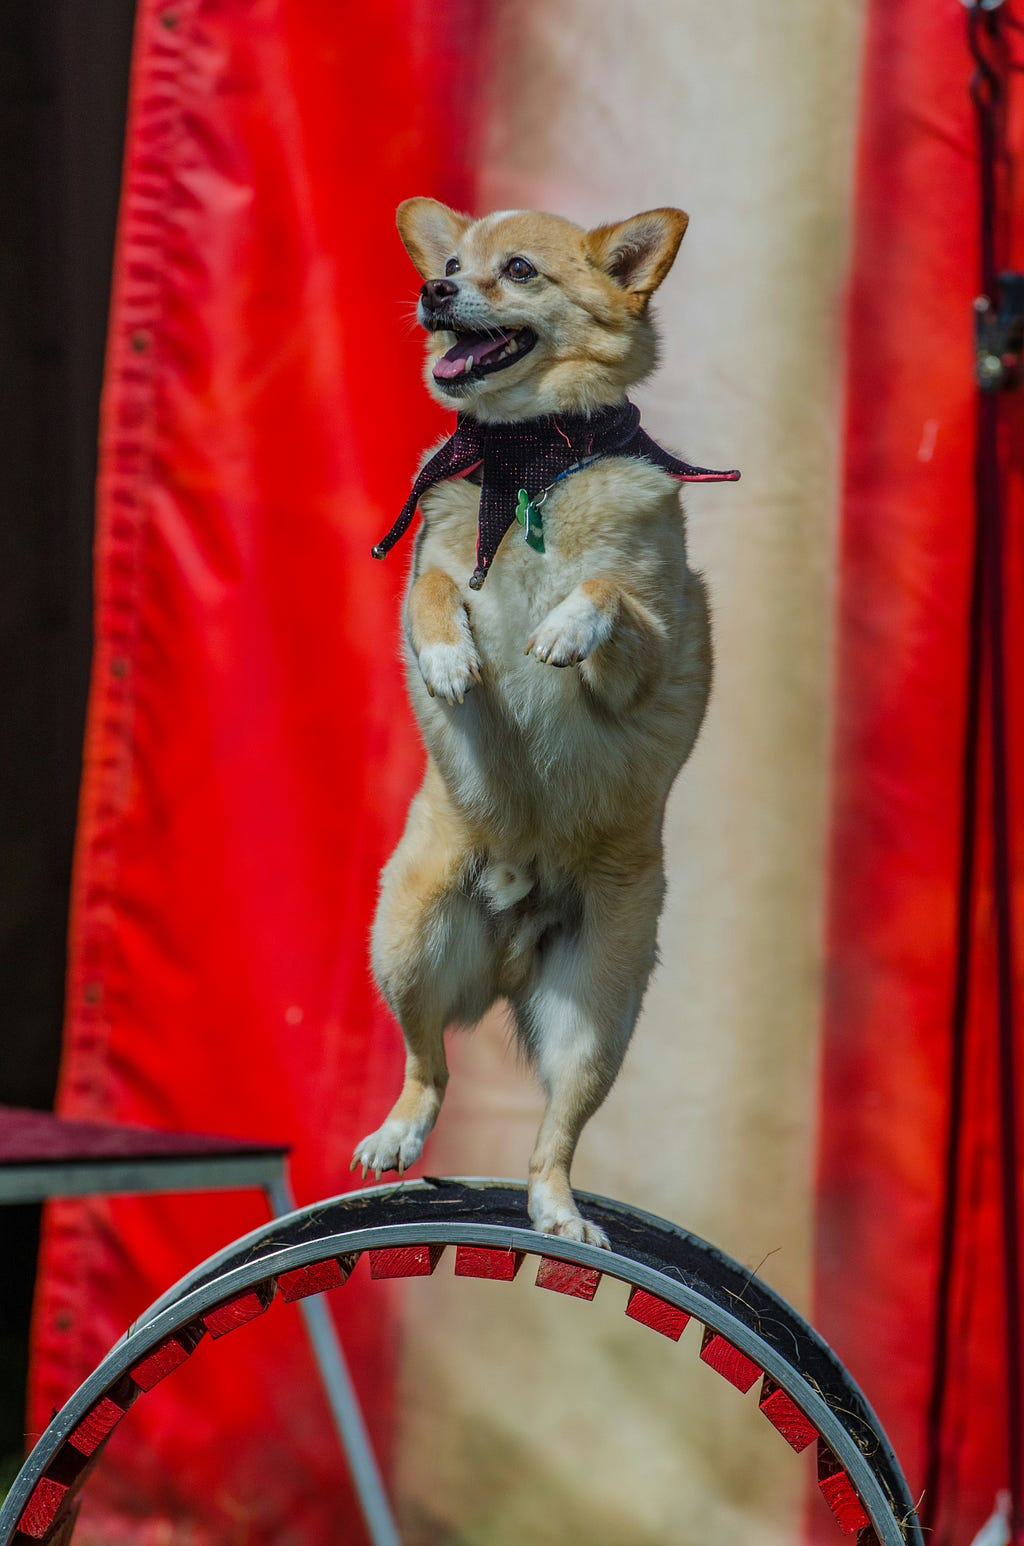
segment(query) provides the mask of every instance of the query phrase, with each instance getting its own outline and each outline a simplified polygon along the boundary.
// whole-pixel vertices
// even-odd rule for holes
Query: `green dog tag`
[[[543,522],[540,510],[536,507],[525,489],[519,489],[516,510],[516,520],[524,529],[525,540],[534,551],[544,554]]]

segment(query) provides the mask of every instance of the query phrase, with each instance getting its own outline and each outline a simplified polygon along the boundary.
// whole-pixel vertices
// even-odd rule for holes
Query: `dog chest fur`
[[[588,849],[613,836],[617,846],[656,839],[667,792],[697,733],[706,701],[709,655],[706,602],[702,583],[687,569],[684,525],[675,482],[648,464],[610,459],[572,476],[543,503],[545,554],[530,550],[514,526],[500,547],[485,588],[475,594],[465,585],[475,541],[478,488],[462,481],[443,484],[427,496],[410,584],[425,571],[442,569],[460,588],[484,681],[455,706],[427,693],[406,624],[405,651],[411,698],[426,743],[457,806],[478,830],[487,852],[514,862],[555,855],[564,863],[584,839]],[[657,622],[662,640],[660,669],[632,703],[608,702],[584,670],[551,668],[525,652],[525,643],[548,614],[594,573],[612,575],[639,599]]]

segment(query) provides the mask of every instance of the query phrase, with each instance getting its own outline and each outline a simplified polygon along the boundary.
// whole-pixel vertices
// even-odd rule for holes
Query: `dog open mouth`
[[[433,379],[446,386],[478,378],[507,368],[526,355],[536,344],[537,336],[528,326],[508,330],[492,329],[487,332],[458,332],[456,343],[433,366]]]

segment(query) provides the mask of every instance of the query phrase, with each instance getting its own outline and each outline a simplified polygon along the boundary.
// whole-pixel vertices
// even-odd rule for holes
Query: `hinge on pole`
[[[996,298],[982,295],[974,300],[976,356],[976,376],[979,387],[984,391],[1009,390],[1019,385],[1024,344],[1024,273],[1005,272],[999,275]]]

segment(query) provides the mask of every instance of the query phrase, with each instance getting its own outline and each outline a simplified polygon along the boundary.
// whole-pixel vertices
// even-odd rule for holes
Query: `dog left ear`
[[[688,214],[673,208],[660,208],[641,213],[619,223],[599,227],[587,233],[586,244],[591,260],[631,297],[637,310],[643,310],[671,267],[688,224]]]

